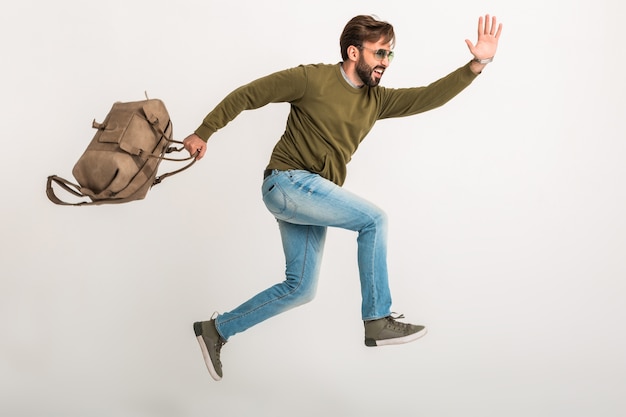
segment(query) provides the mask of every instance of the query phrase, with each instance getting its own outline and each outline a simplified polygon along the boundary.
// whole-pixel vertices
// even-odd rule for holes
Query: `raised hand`
[[[470,40],[466,39],[465,41],[472,55],[477,59],[485,59],[494,57],[497,49],[499,39],[502,29],[502,23],[498,24],[495,16],[491,17],[487,14],[484,16],[479,17],[478,26],[478,38],[475,46]]]

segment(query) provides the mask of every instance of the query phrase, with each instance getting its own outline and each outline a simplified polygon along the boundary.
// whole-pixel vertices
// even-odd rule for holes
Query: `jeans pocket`
[[[277,183],[273,181],[268,181],[263,186],[263,196],[262,194],[263,201],[269,211],[278,219],[287,221],[295,217],[296,209],[295,203],[291,200]]]

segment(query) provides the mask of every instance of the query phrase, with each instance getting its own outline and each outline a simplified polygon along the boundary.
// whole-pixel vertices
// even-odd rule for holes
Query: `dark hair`
[[[349,46],[353,45],[359,47],[363,45],[363,42],[376,42],[382,38],[385,43],[392,43],[392,47],[395,40],[395,33],[392,25],[387,22],[381,21],[372,16],[366,15],[360,15],[351,19],[346,25],[340,37],[340,45],[342,58],[344,61],[348,59],[348,55],[347,51]]]

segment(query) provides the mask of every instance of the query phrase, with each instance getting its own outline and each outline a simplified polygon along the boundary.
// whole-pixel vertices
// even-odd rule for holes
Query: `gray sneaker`
[[[422,326],[399,322],[395,319],[405,318],[402,314],[396,317],[390,316],[383,318],[364,322],[365,330],[365,345],[371,347],[407,343],[415,340],[423,336],[427,333],[426,328]]]
[[[218,334],[215,324],[215,319],[210,319],[212,320],[201,322],[195,322],[193,325],[194,331],[200,346],[205,363],[212,378],[217,381],[222,380],[222,365],[220,359],[221,348],[227,342]]]

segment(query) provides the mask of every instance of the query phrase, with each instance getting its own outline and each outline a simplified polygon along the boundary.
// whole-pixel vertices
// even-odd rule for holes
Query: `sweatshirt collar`
[[[356,89],[361,89],[362,87],[363,86],[358,86],[352,82],[344,71],[342,63],[339,64],[341,73],[344,78],[349,85]]]

